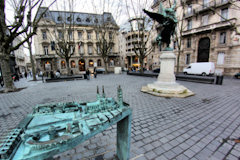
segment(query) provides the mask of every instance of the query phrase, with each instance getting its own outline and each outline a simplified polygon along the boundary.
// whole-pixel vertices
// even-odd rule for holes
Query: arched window
[[[79,71],[85,71],[85,61],[86,60],[83,59],[79,60],[79,64],[78,62],[79,66]]]
[[[89,60],[89,67],[93,67],[94,63],[93,64],[93,60]]]
[[[101,66],[101,59],[98,59],[97,62],[97,66]]]
[[[65,69],[66,68],[66,64],[64,60],[62,60],[61,63],[61,69]]]
[[[75,68],[76,66],[75,61],[73,59],[71,62],[71,68]]]

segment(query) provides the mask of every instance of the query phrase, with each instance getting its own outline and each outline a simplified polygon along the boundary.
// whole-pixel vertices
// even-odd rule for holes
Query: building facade
[[[120,56],[121,62],[120,60],[121,66],[125,71],[128,67],[128,63],[127,60],[126,56],[127,58],[126,49],[126,40],[125,36],[126,32],[121,30],[120,31],[120,32],[118,36],[119,42],[119,48]]]
[[[181,38],[181,46],[180,67],[180,71],[190,63],[199,62],[215,62],[216,72],[220,72],[226,75],[232,75],[240,71],[240,37],[237,33],[237,29],[239,29],[240,23],[240,10],[237,8],[240,7],[240,2],[236,1],[226,0],[185,0],[184,3],[180,3],[180,1],[178,1],[176,12],[179,21],[178,24],[178,28],[183,22],[183,27],[181,31],[177,28],[178,34]],[[168,1],[166,0],[154,0],[153,9],[154,11],[158,11],[159,2],[162,2],[165,7],[169,6]],[[175,49],[175,53],[178,54],[178,53]]]
[[[113,44],[109,54],[108,69],[109,71],[113,71],[115,66],[120,66],[120,60],[118,42],[117,34],[119,29],[111,13],[95,14],[73,12],[59,11],[52,11],[48,10],[43,16],[43,17],[39,23],[37,34],[34,38],[35,51],[36,53],[35,57],[37,65],[37,71],[46,71],[46,72],[59,70],[61,74],[67,74],[66,60],[57,55],[55,46],[58,41],[63,35],[62,31],[62,27],[72,25],[71,31],[70,29],[67,36],[71,39],[66,42],[73,46],[74,49],[70,51],[73,53],[69,61],[72,74],[79,74],[86,71],[86,69],[93,70],[94,67],[100,68],[104,68],[104,62],[101,55],[97,54],[99,51],[98,45],[99,39],[99,26],[104,22],[108,23],[110,27],[107,36],[112,39]],[[46,8],[42,8],[38,14],[40,14]]]
[[[26,62],[27,64],[26,59],[27,56],[24,52],[23,46],[20,46],[19,49],[18,49],[12,52],[14,53],[12,53],[15,57],[15,69],[17,73],[24,73],[26,69]],[[13,46],[14,46],[21,42],[21,38],[20,37],[16,37],[13,42]]]
[[[121,31],[121,35],[120,39],[125,39],[120,42],[120,44],[121,54],[123,58],[122,58],[124,65],[123,63],[124,68],[128,69],[132,68],[132,69],[136,70],[140,69],[140,63],[139,58],[136,54],[134,50],[136,49],[137,50],[141,49],[141,47],[139,47],[138,43],[143,40],[148,43],[147,44],[145,50],[147,53],[147,48],[150,48],[151,46],[151,38],[148,40],[147,41],[149,34],[149,27],[147,23],[143,21],[143,18],[132,18],[122,27],[125,28]],[[149,68],[147,57],[144,60],[144,66],[145,68]],[[143,33],[144,39],[141,38],[142,34],[139,31],[143,30]]]

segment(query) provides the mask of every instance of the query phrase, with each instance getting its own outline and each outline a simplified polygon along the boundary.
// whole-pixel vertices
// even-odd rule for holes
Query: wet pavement
[[[15,127],[23,117],[32,111],[32,107],[38,104],[57,102],[80,101],[95,101],[96,97],[96,86],[105,86],[105,92],[108,97],[116,97],[117,93],[117,86],[121,84],[123,91],[123,97],[125,102],[129,103],[133,111],[131,143],[131,159],[135,160],[154,159],[165,160],[163,159],[192,160],[204,160],[208,159],[213,160],[227,159],[232,160],[239,159],[240,155],[240,143],[235,143],[232,139],[238,139],[240,136],[240,80],[229,78],[225,78],[222,85],[206,84],[181,81],[176,81],[195,93],[197,95],[185,99],[177,98],[169,98],[157,97],[140,92],[141,87],[156,80],[156,78],[146,77],[132,76],[124,74],[120,75],[116,75],[112,74],[106,75],[99,74],[97,78],[93,78],[90,80],[80,80],[50,83],[35,82],[23,79],[15,83],[17,87],[28,87],[18,92],[0,94],[0,135],[2,135],[10,129]],[[116,147],[116,125],[99,134],[73,149],[55,156],[54,159],[115,159]]]

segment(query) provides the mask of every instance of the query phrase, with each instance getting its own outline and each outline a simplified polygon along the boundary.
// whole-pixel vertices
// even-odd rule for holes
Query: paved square
[[[167,159],[185,160],[189,159],[193,160],[220,159],[238,160],[240,156],[240,144],[232,141],[222,141],[226,138],[240,138],[240,101],[239,97],[240,93],[240,80],[225,78],[222,85],[206,84],[180,81],[176,81],[185,86],[197,95],[185,99],[156,97],[151,95],[140,92],[141,87],[156,80],[156,78],[109,74],[110,75],[99,75],[95,80],[93,77],[90,81],[84,80],[71,81],[67,82],[43,83],[40,81],[34,82],[23,79],[16,83],[16,87],[28,87],[19,92],[4,94],[0,94],[0,135],[2,135],[10,129],[15,127],[24,116],[32,111],[32,107],[38,104],[57,102],[78,101],[94,101],[96,97],[96,86],[105,86],[105,92],[108,97],[116,97],[118,84],[122,86],[124,101],[128,103],[133,110],[131,145],[131,159],[135,160],[154,159],[158,159],[162,160]],[[55,156],[54,159],[71,159],[75,160],[80,159],[113,159],[116,152],[116,125],[109,129],[80,145],[74,149]]]

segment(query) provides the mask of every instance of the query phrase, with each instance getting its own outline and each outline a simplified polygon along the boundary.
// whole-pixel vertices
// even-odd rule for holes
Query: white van
[[[205,76],[208,75],[213,75],[215,71],[215,66],[213,62],[202,62],[198,63],[192,63],[187,66],[189,67],[184,68],[183,73],[186,74],[193,74]]]

